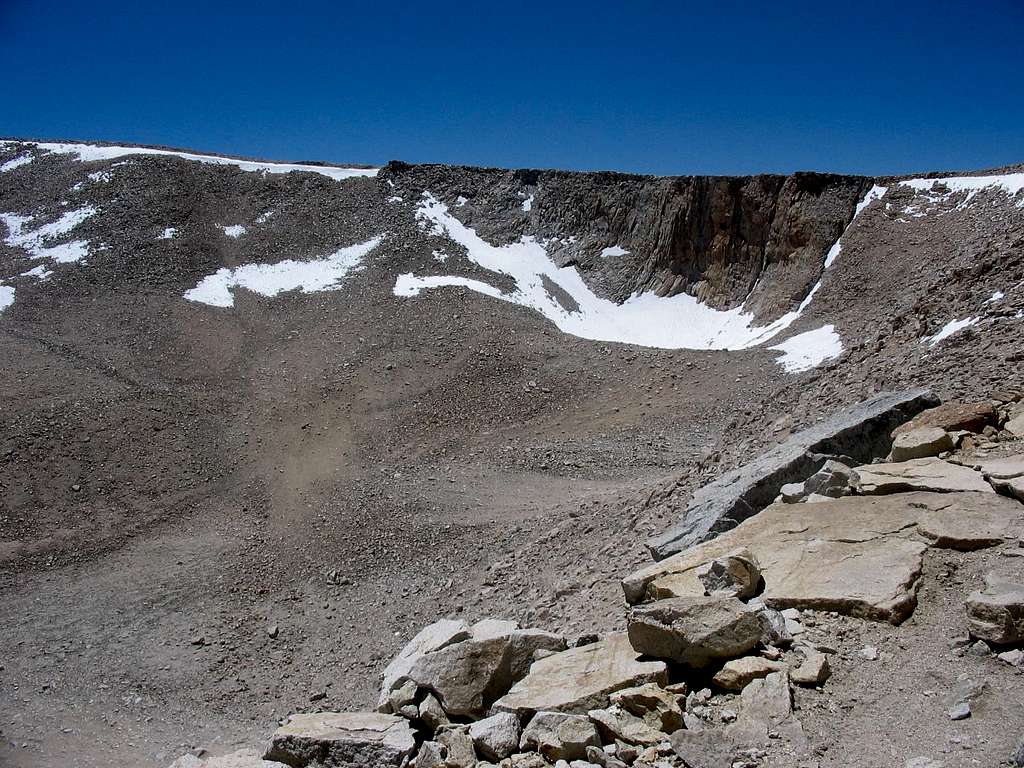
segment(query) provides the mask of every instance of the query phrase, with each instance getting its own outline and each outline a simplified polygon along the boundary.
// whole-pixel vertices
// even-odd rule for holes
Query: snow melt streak
[[[382,236],[366,242],[341,249],[322,259],[306,262],[287,260],[271,264],[248,264],[233,269],[223,268],[205,278],[195,287],[184,294],[185,299],[218,307],[232,307],[234,303],[233,288],[244,288],[264,296],[271,297],[287,291],[299,289],[306,293],[339,289],[341,281],[351,272],[359,268],[363,258],[381,242]]]

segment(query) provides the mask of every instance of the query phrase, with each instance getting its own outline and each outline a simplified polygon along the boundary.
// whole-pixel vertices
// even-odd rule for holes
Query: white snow
[[[461,207],[465,205],[469,200],[465,197],[461,195],[457,197],[456,202],[457,207]]]
[[[263,224],[267,222],[276,212],[272,210],[268,210],[258,216],[255,220],[256,224]]]
[[[110,181],[112,177],[110,173],[106,171],[98,171],[87,174],[88,179],[95,183],[106,183]]]
[[[264,296],[273,297],[283,292],[300,289],[305,293],[338,290],[344,277],[361,266],[362,260],[384,239],[379,236],[366,242],[343,248],[321,259],[306,262],[290,260],[269,264],[247,264],[233,269],[223,268],[205,278],[195,287],[184,294],[185,299],[218,307],[230,307],[234,305],[233,288],[244,288]]]
[[[443,263],[448,259],[449,255],[444,251],[436,249],[432,251],[432,255],[435,260],[441,263]]]
[[[174,238],[178,232],[177,228],[171,227],[166,227],[163,231],[156,239],[165,240]]]
[[[392,196],[387,199],[387,202],[392,203],[401,203],[403,202],[403,198],[399,196]]]
[[[604,248],[600,253],[600,258],[605,258],[625,256],[631,253],[627,250],[618,245]]]
[[[48,278],[53,273],[44,265],[39,265],[20,274],[21,277],[29,277],[44,280]]]
[[[879,199],[884,196],[887,191],[887,187],[878,185],[874,185],[856,207],[853,219],[854,221],[872,201]],[[834,262],[841,252],[841,242],[842,236],[833,245],[826,255],[824,263],[824,269],[828,269]],[[812,291],[812,295],[817,288],[817,285]]]
[[[957,320],[955,319],[949,322],[934,335],[923,339],[930,347],[935,347],[939,342],[968,327],[975,325],[980,321],[981,317],[968,317],[968,318]]]
[[[901,181],[900,185],[910,187],[929,198],[933,202],[937,202],[957,193],[967,192],[967,196],[956,208],[964,209],[978,193],[987,189],[1000,190],[1010,197],[1017,197],[1024,189],[1024,173],[1013,173],[984,176],[956,176],[926,179],[918,178]],[[943,184],[950,192],[932,191],[935,184]],[[1016,203],[1018,207],[1024,207],[1024,197]]]
[[[48,246],[46,242],[69,232],[88,218],[96,214],[98,210],[92,206],[85,206],[65,213],[55,221],[41,226],[35,229],[25,229],[33,218],[11,213],[0,213],[0,220],[6,225],[8,232],[5,242],[10,246],[23,249],[33,258],[46,258],[63,263],[80,261],[88,255],[88,241],[80,240]]]
[[[532,207],[535,197],[532,193],[522,202],[521,208],[523,212],[530,212],[532,209]]]
[[[0,165],[0,172],[7,172],[26,164],[31,163],[34,158],[31,154],[24,154],[16,157]]]
[[[15,296],[15,290],[13,287],[0,284],[0,312],[2,312],[13,304]]]
[[[840,338],[833,325],[829,324],[817,329],[798,334],[768,349],[783,352],[776,360],[787,373],[796,373],[811,369],[828,360],[833,359],[842,354],[843,346]]]
[[[490,245],[450,213],[448,207],[429,193],[425,193],[416,213],[421,228],[438,235],[446,235],[464,247],[471,261],[489,271],[513,277],[516,287],[507,294],[483,281],[453,276],[419,277],[410,273],[399,276],[393,291],[399,296],[416,296],[426,289],[444,286],[458,286],[538,311],[564,332],[587,339],[628,343],[651,347],[705,349],[743,349],[763,343],[788,327],[799,317],[821,285],[820,280],[797,309],[764,326],[755,325],[754,317],[741,306],[730,310],[717,310],[684,293],[662,298],[650,293],[635,294],[621,304],[595,296],[574,267],[559,267],[548,256],[545,245],[526,235],[517,242],[501,246]],[[857,208],[859,212],[872,200],[884,194],[884,188],[874,188]],[[546,285],[555,286],[572,300],[566,308]]]
[[[242,225],[232,225],[220,227],[226,236],[236,239],[247,233],[247,229]]]
[[[317,173],[336,180],[342,180],[354,177],[369,177],[376,176],[379,169],[373,168],[357,168],[249,161],[215,156],[140,147],[112,146],[100,146],[81,143],[50,143],[40,142],[33,145],[45,151],[58,154],[73,154],[81,161],[108,160],[133,155],[152,155],[180,157],[187,160],[218,165],[231,165],[248,172],[278,173],[301,172]]]
[[[1002,300],[1006,295],[1001,291],[997,290],[992,295],[992,296],[984,301],[983,304],[991,304],[996,303]]]

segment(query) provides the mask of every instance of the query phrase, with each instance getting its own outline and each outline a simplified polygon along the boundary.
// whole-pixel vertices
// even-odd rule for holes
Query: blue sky
[[[317,159],[380,164],[390,159],[515,167],[606,169],[664,174],[784,172],[803,169],[880,173],[989,167],[1024,161],[1024,2],[1003,2],[674,2],[420,2],[150,2],[0,0],[0,57],[6,94],[0,102],[0,135],[151,143],[285,160]]]

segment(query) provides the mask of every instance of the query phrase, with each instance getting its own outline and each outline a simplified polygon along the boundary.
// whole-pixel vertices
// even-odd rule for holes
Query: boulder
[[[703,667],[717,659],[727,659],[742,655],[754,647],[759,641],[764,630],[759,614],[734,598],[698,596],[661,600],[633,607],[629,612],[627,622],[629,640],[636,652],[657,658],[671,660],[697,668]]]
[[[612,706],[606,709],[598,709],[589,711],[588,716],[595,725],[606,743],[614,743],[616,740],[639,746],[652,746],[660,743],[665,740],[666,734],[659,729],[652,727],[648,722],[616,705]]]
[[[317,768],[364,768],[368,766],[405,766],[415,747],[413,731],[408,721],[393,715],[371,712],[293,714],[287,722],[276,730],[263,759],[284,763],[295,768],[310,766]]]
[[[215,757],[211,756],[200,758],[193,755],[186,755],[174,761],[168,768],[289,768],[284,763],[262,759],[260,753],[251,749],[242,749],[231,753]]]
[[[752,597],[757,591],[761,577],[759,565],[753,554],[747,548],[740,548],[714,559],[698,568],[696,574],[704,586],[706,594],[716,596],[735,597],[741,599]]]
[[[1003,428],[1008,432],[1017,437],[1024,437],[1024,410],[1010,419],[1005,423]]]
[[[800,723],[793,715],[791,694],[788,673],[781,671],[772,673],[761,679],[756,679],[744,688],[741,694],[741,710],[737,721],[726,728],[727,735],[736,742],[748,746],[768,744],[773,735],[783,736],[797,749],[806,749],[807,741]]]
[[[435,737],[435,741],[443,747],[445,756],[445,768],[474,768],[477,761],[473,740],[470,735],[466,726],[449,726],[442,729]]]
[[[826,655],[813,649],[801,648],[804,657],[800,665],[790,672],[790,680],[797,684],[805,686],[815,686],[823,684],[831,675],[831,670]]]
[[[432,741],[426,741],[421,745],[416,757],[415,764],[416,768],[445,768],[445,758],[447,754],[446,748],[438,742]]]
[[[398,654],[385,669],[382,675],[382,684],[378,704],[380,710],[386,712],[390,711],[389,698],[393,690],[405,683],[408,678],[408,672],[418,658],[425,654],[442,649],[451,644],[468,639],[471,635],[470,627],[466,622],[443,619],[423,628]]]
[[[784,671],[788,668],[786,664],[757,656],[749,656],[728,661],[712,679],[715,684],[724,689],[732,691],[740,691],[755,679],[766,677],[769,673]]]
[[[671,733],[683,727],[683,714],[676,695],[658,685],[649,683],[644,685],[625,689],[610,694],[610,700],[613,705],[617,705],[646,721],[651,726],[667,733]]]
[[[699,730],[681,730],[674,733],[671,738],[672,749],[688,768],[732,768],[739,748],[735,743],[719,730],[703,729]]]
[[[888,459],[893,462],[901,462],[913,459],[938,456],[938,454],[954,449],[953,438],[943,429],[936,427],[921,427],[898,434],[895,439]]]
[[[951,498],[950,506],[924,510],[918,520],[918,532],[936,547],[964,551],[970,551],[995,546],[1006,540],[1021,537],[1024,533],[1024,508],[1019,503],[993,494],[973,492],[958,494]]]
[[[898,436],[922,428],[938,428],[948,432],[962,431],[981,432],[985,426],[993,424],[996,418],[996,411],[990,400],[969,403],[949,402],[923,411],[910,420],[894,429],[892,435],[894,439]]]
[[[538,752],[549,761],[585,759],[588,746],[600,747],[600,738],[595,726],[587,717],[559,712],[540,711],[535,714],[523,731],[520,743],[520,750],[532,750]]]
[[[837,498],[849,495],[859,489],[859,475],[854,469],[838,461],[828,460],[819,470],[804,482],[803,489],[805,498],[811,496]]]
[[[966,609],[968,628],[971,636],[999,644],[1017,643],[1024,641],[1024,584],[1006,580],[996,574],[988,574],[985,579],[986,585],[984,589],[971,594],[966,603]]]
[[[425,725],[432,731],[436,731],[440,726],[449,724],[449,720],[440,702],[435,695],[428,692],[424,699],[420,704],[418,708],[418,716],[421,722]]]
[[[884,393],[839,412],[831,417],[793,435],[785,442],[697,491],[677,524],[647,544],[654,559],[660,560],[683,551],[737,525],[769,505],[778,495],[783,485],[805,479],[820,469],[829,455],[848,455],[860,462],[868,462],[878,456],[885,456],[890,448],[890,433],[898,425],[939,402],[932,393],[924,390]]]
[[[923,491],[945,493],[966,491],[993,492],[992,488],[984,479],[982,475],[972,469],[936,458],[921,458],[903,462],[868,465],[857,468],[861,481],[861,494],[870,495]]]
[[[519,720],[514,714],[502,712],[472,723],[469,728],[469,734],[478,753],[487,760],[500,761],[515,752],[518,747],[521,734]]]
[[[648,682],[667,683],[667,669],[662,661],[642,661],[624,634],[612,634],[598,642],[560,652],[534,662],[527,676],[515,684],[510,691],[493,705],[492,712],[511,712],[521,716],[540,711],[582,713],[607,706],[610,693]]]

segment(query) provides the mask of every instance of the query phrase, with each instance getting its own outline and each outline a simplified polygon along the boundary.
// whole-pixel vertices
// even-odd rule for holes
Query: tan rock
[[[965,430],[978,433],[987,425],[995,422],[996,412],[990,400],[967,403],[951,402],[923,411],[910,421],[893,430],[892,437],[923,427],[936,427],[948,431]]]
[[[921,572],[921,557],[926,545],[916,536],[915,522],[929,508],[949,508],[952,496],[941,494],[907,494],[898,496],[848,497],[812,505],[775,504],[715,539],[637,571],[624,579],[623,588],[628,601],[699,595],[704,591],[694,572],[697,566],[714,556],[745,545],[757,551],[766,587],[760,598],[774,609],[793,607],[832,610],[879,620],[900,621],[911,612],[915,603],[914,585]]]
[[[972,636],[997,644],[1006,644],[1024,641],[1024,584],[1006,580],[995,574],[988,574],[985,589],[971,594],[966,603],[968,630]]]
[[[936,427],[921,427],[897,435],[894,441],[889,458],[892,462],[901,462],[913,459],[936,456],[941,453],[953,449],[954,445],[952,437],[943,429]]]
[[[748,656],[727,662],[723,667],[713,678],[713,682],[720,687],[732,691],[740,691],[755,679],[766,677],[768,674],[787,670],[786,664],[756,656]]]
[[[637,716],[642,718],[652,726],[670,734],[683,726],[683,712],[678,703],[677,693],[685,694],[687,689],[685,683],[664,688],[652,683],[615,692],[610,695],[610,701]]]
[[[289,768],[285,764],[274,761],[264,760],[258,751],[250,749],[242,749],[225,755],[200,758],[191,755],[187,755],[177,759],[169,768]]]
[[[766,745],[773,734],[780,735],[789,741],[791,747],[801,750],[806,748],[807,742],[802,727],[793,714],[789,678],[787,672],[774,672],[761,679],[755,680],[745,687],[741,694],[741,709],[737,722],[726,728],[726,734],[736,742],[747,745]]]
[[[628,639],[637,652],[656,658],[671,660],[697,668],[706,666],[714,660],[732,658],[748,652],[758,644],[764,631],[764,624],[759,614],[735,598],[698,595],[658,600],[631,608],[627,617]]]
[[[521,734],[519,719],[513,713],[500,713],[470,724],[469,732],[478,753],[486,759],[500,761],[515,752],[518,747]]]
[[[1005,423],[1004,428],[1005,430],[1018,437],[1024,437],[1024,411],[1022,411]]]
[[[987,493],[963,493],[951,498],[951,505],[923,511],[918,521],[918,531],[936,547],[964,551],[969,551],[998,545],[1005,540],[1024,536],[1024,506],[1014,501]]]
[[[697,576],[703,584],[708,595],[718,595],[745,599],[753,596],[756,592],[762,575],[756,558],[747,548],[740,548],[714,559],[698,568]]]
[[[472,635],[467,622],[443,619],[424,627],[398,654],[385,669],[382,675],[382,684],[377,708],[385,712],[390,711],[389,697],[392,691],[405,683],[408,678],[408,672],[418,658],[427,653],[439,650],[449,645],[467,639]]]
[[[1024,452],[1006,457],[980,460],[975,466],[987,479],[1010,479],[1024,476]]]
[[[561,652],[534,662],[527,676],[513,686],[510,691],[493,705],[492,712],[508,711],[520,715],[541,711],[582,713],[607,706],[610,693],[648,682],[667,683],[667,668],[661,661],[641,661],[624,634],[613,634],[595,643]]]
[[[477,761],[473,740],[470,735],[466,726],[455,726],[446,728],[436,735],[435,740],[445,748],[445,768],[474,768]]]
[[[815,650],[805,649],[802,663],[795,669],[790,672],[790,680],[797,684],[807,686],[814,686],[822,684],[831,676],[831,670],[826,655]]]
[[[586,747],[591,746],[600,746],[601,742],[597,729],[587,717],[559,712],[550,712],[542,711],[536,713],[523,731],[519,748],[524,751],[533,750],[552,762],[559,760],[580,760],[586,758]]]
[[[921,458],[903,462],[866,465],[857,468],[861,481],[861,494],[870,495],[922,491],[946,493],[964,491],[995,492],[979,473],[972,469],[936,458]]]
[[[607,743],[613,743],[617,740],[639,746],[650,746],[658,744],[666,739],[666,734],[659,729],[653,727],[641,718],[616,705],[607,708],[588,711],[588,717],[596,726],[603,739]]]
[[[323,765],[335,768],[357,768],[369,764],[382,768],[405,765],[415,746],[413,731],[408,721],[397,716],[372,712],[334,713],[293,714],[285,724],[277,729],[263,759],[281,762],[291,766]]]
[[[1000,494],[1014,498],[1020,502],[1024,502],[1024,477],[1017,477],[1005,480],[991,479],[990,481],[994,489]]]

